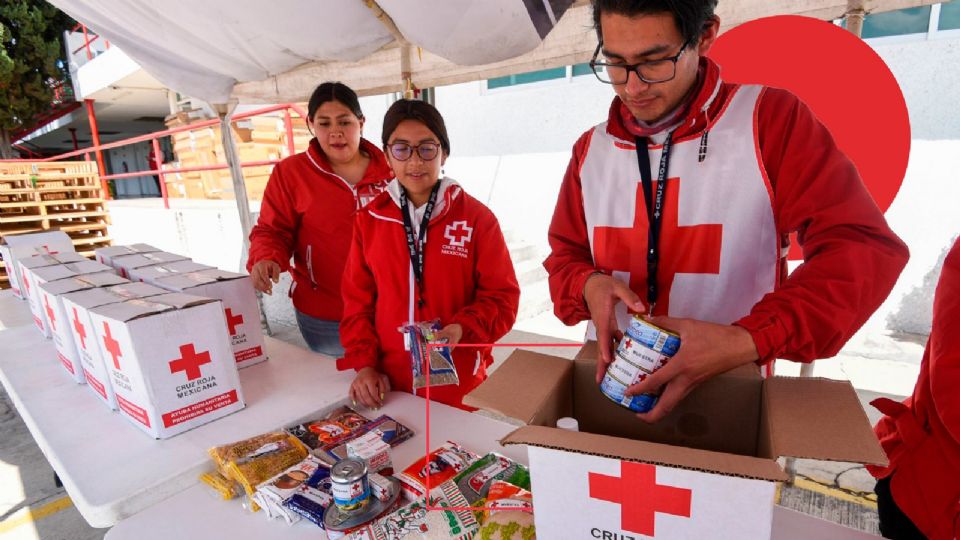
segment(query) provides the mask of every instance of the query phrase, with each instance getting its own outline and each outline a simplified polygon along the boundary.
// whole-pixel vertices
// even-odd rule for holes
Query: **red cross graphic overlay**
[[[710,224],[678,226],[679,178],[671,178],[665,191],[665,203],[661,220],[659,265],[657,277],[659,292],[654,315],[668,315],[670,293],[675,275],[679,273],[719,274],[722,239],[722,225]],[[635,197],[635,216],[633,226],[629,228],[598,226],[594,228],[594,258],[598,267],[609,272],[616,270],[630,272],[630,288],[639,293],[644,302],[647,280],[648,223],[642,184],[638,182]]]
[[[226,320],[229,327],[230,335],[233,336],[237,334],[237,327],[245,322],[244,321],[242,314],[238,314],[234,315],[231,308],[227,308],[225,311],[226,316]]]
[[[202,375],[200,368],[201,365],[211,363],[210,353],[207,351],[197,354],[194,344],[189,344],[178,347],[182,357],[169,362],[169,366],[172,374],[182,371],[186,373],[188,381],[199,379]]]
[[[73,325],[74,329],[80,337],[81,345],[82,349],[86,349],[85,341],[86,335],[85,327],[83,325],[79,320],[77,309],[74,306],[73,310]]]
[[[622,461],[620,478],[589,472],[589,497],[621,505],[621,528],[627,531],[652,537],[655,535],[655,517],[657,513],[663,513],[690,518],[692,490],[656,484],[656,466],[650,464]]]
[[[103,339],[105,349],[109,352],[112,358],[115,369],[120,370],[119,359],[122,355],[119,344],[119,342],[112,337],[111,330],[107,323],[105,321],[103,324],[105,332]]]
[[[54,311],[50,305],[49,300],[49,296],[44,293],[44,298],[45,310],[53,330],[56,331],[56,319]]]
[[[445,237],[448,238],[453,246],[464,246],[466,242],[470,240],[473,229],[467,226],[466,221],[456,221],[445,229]]]

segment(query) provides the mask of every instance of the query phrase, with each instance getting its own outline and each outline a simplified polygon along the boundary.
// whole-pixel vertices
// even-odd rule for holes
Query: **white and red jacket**
[[[836,146],[829,132],[797,97],[785,90],[723,83],[718,65],[706,58],[700,61],[704,76],[686,116],[674,133],[660,237],[659,298],[653,313],[738,325],[750,331],[763,363],[779,358],[806,361],[834,355],[886,298],[908,258],[907,248],[888,226],[851,162]],[[584,282],[597,270],[624,280],[646,302],[647,274],[647,216],[633,137],[622,124],[619,98],[614,98],[607,121],[587,131],[576,141],[548,234],[552,252],[545,262],[556,315],[567,325],[591,318],[583,297]],[[790,232],[798,232],[805,261],[787,279],[785,259]],[[654,183],[666,132],[652,138],[648,147]],[[624,329],[628,316],[622,303],[617,317]]]
[[[441,326],[456,323],[463,327],[462,343],[493,344],[509,331],[515,321],[518,310],[520,291],[510,256],[497,219],[487,207],[463,191],[454,180],[442,178],[435,209],[428,225],[425,244],[422,299],[414,278],[399,201],[399,182],[392,181],[385,192],[358,213],[342,286],[344,313],[339,329],[346,356],[337,362],[338,369],[359,369],[370,366],[387,375],[394,390],[410,392],[412,388],[411,358],[398,328],[410,322],[421,322],[439,319]],[[492,363],[491,348],[454,348],[453,357],[460,385],[431,387],[431,399],[462,408],[462,398],[486,378],[486,368]]]
[[[886,415],[874,428],[890,462],[888,467],[866,466],[877,479],[891,475],[890,488],[894,500],[900,509],[926,537],[932,540],[948,540],[960,537],[960,240],[956,240],[946,258],[934,298],[932,330],[925,349],[918,379],[913,394],[901,403],[883,397],[871,403]]]
[[[259,261],[266,259],[279,263],[282,271],[290,271],[294,280],[289,293],[297,310],[315,318],[335,321],[341,319],[343,307],[340,291],[341,278],[349,249],[354,217],[357,211],[382,191],[393,175],[382,151],[365,139],[361,139],[360,148],[371,158],[362,180],[353,186],[334,172],[316,139],[311,139],[307,151],[287,158],[276,165],[266,187],[257,224],[250,233],[250,250],[247,266],[248,271]],[[291,254],[294,262],[290,265]]]

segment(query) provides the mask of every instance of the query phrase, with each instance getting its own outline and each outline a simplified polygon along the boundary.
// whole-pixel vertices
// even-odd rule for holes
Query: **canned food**
[[[340,460],[330,470],[331,490],[335,505],[343,512],[351,512],[362,508],[369,498],[370,492],[366,463],[361,460],[350,458]]]
[[[626,397],[625,392],[629,386],[639,383],[648,376],[668,363],[670,358],[676,353],[680,346],[679,336],[656,326],[638,316],[634,316],[617,349],[615,358],[609,366],[600,386],[602,393],[615,402],[635,412],[646,412],[652,409],[658,398],[658,394],[644,394]]]

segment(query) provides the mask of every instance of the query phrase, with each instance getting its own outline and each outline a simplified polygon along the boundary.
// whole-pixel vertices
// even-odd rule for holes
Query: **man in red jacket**
[[[587,131],[577,142],[561,188],[549,235],[552,252],[545,262],[556,314],[566,325],[592,319],[589,331],[599,340],[598,383],[612,358],[613,337],[629,323],[629,312],[653,314],[653,323],[680,333],[682,348],[667,366],[628,390],[629,395],[665,388],[657,406],[639,417],[650,422],[662,418],[697,384],[736,366],[753,362],[765,365],[780,357],[805,362],[834,355],[886,297],[908,258],[907,248],[889,228],[850,160],[837,148],[828,131],[795,95],[780,89],[723,83],[718,66],[705,56],[717,36],[716,0],[679,2],[594,0],[594,20],[600,41],[592,66],[599,80],[611,84],[616,92],[607,121]],[[798,231],[805,261],[786,278],[787,234]]]
[[[907,539],[928,537],[932,540],[946,540],[960,537],[960,391],[960,255],[960,238],[946,257],[934,299],[933,325],[923,357],[919,377],[912,396],[900,403],[884,398],[875,400],[872,404],[887,415],[877,424],[875,431],[891,462],[888,467],[867,467],[878,480],[877,490],[881,533],[888,538]]]

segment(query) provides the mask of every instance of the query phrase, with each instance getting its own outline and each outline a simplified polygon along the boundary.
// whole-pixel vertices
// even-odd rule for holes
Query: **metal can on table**
[[[338,509],[344,512],[352,512],[362,508],[370,496],[367,464],[362,460],[346,458],[336,463],[331,469],[330,473],[331,487],[331,493]]]
[[[644,394],[626,397],[625,392],[628,387],[638,383],[657,370],[667,364],[680,347],[680,339],[678,335],[660,328],[638,316],[634,316],[617,349],[616,356],[609,366],[600,386],[602,393],[618,404],[635,412],[646,412],[652,409],[658,398],[658,394]]]

